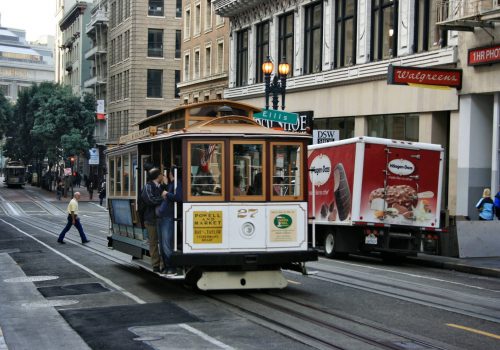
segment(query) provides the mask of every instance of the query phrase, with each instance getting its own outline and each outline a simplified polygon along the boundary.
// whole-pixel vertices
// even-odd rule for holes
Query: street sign
[[[319,144],[328,142],[337,141],[340,139],[340,131],[338,130],[313,130],[313,144]]]
[[[96,148],[91,148],[89,151],[89,156],[90,154],[89,161],[89,165],[99,165],[99,150]]]
[[[284,123],[293,124],[297,124],[298,118],[298,114],[296,113],[291,113],[277,110],[267,109],[269,110],[265,109],[260,113],[258,113],[254,114],[254,118],[267,120]]]

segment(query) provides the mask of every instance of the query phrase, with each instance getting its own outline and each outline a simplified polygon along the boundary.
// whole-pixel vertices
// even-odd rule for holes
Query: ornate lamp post
[[[279,102],[278,95],[281,94],[281,107],[283,111],[285,107],[286,82],[287,76],[290,70],[290,65],[286,61],[284,56],[278,66],[278,74],[275,74],[271,83],[271,75],[274,70],[274,65],[269,55],[266,60],[262,65],[262,70],[264,74],[265,78],[265,95],[266,103],[265,108],[269,110],[269,98],[271,93],[273,96],[272,101],[273,109],[277,110]]]

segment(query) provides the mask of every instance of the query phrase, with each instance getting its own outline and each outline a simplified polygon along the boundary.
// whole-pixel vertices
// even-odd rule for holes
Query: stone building
[[[224,97],[262,106],[264,89],[261,67],[262,58],[269,54],[276,65],[284,56],[291,67],[287,82],[286,110],[293,112],[305,112],[313,117],[314,129],[338,130],[341,138],[365,135],[441,144],[445,149],[445,170],[442,207],[451,217],[460,218],[464,217],[477,218],[477,211],[474,207],[482,192],[483,186],[498,189],[499,125],[499,66],[498,49],[500,3],[495,0],[473,0],[465,1],[443,0],[289,0],[272,1],[214,0],[215,12],[230,19],[229,87],[224,91]],[[427,69],[461,69],[463,73],[460,85],[450,89],[432,89],[388,84],[388,66],[414,67],[422,73]],[[468,56],[470,49],[487,46],[489,61],[472,66]]]
[[[181,0],[175,1],[153,0],[108,0],[108,14],[109,18],[107,56],[108,75],[107,88],[108,143],[116,143],[120,136],[130,133],[136,128],[135,123],[144,118],[172,108],[179,104],[179,97],[176,86],[180,79],[180,61],[176,56],[175,44],[182,22]]]
[[[183,13],[183,30],[176,33],[176,58],[182,61],[182,72],[181,83],[177,85],[180,89],[181,103],[189,103],[213,99],[220,99],[223,95],[223,90],[227,87],[228,81],[229,24],[227,20],[215,14],[212,0],[184,0],[182,5]]]

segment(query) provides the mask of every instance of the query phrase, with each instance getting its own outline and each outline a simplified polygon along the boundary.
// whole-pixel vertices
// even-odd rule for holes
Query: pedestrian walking
[[[56,189],[56,195],[58,200],[60,201],[63,193],[63,185],[61,181],[60,180],[57,184]]]
[[[79,211],[78,202],[81,196],[80,192],[75,192],[73,199],[69,203],[67,209],[68,214],[67,219],[67,223],[62,231],[59,236],[57,242],[61,244],[65,244],[64,239],[66,233],[70,230],[71,226],[75,226],[79,233],[83,245],[90,242],[87,238],[82,227],[79,216]]]
[[[100,186],[99,191],[99,195],[100,205],[103,206],[103,202],[106,197],[106,182],[107,181],[103,180]]]
[[[88,179],[87,186],[87,190],[89,194],[89,200],[92,200],[93,198],[93,194],[94,188],[93,188],[94,186],[93,181],[89,180]]]
[[[491,193],[489,188],[484,188],[482,198],[480,199],[476,205],[477,210],[478,208],[479,214],[479,220],[488,221],[489,221],[493,220],[494,216],[494,203],[492,199],[491,198]]]
[[[160,272],[161,261],[159,252],[158,239],[157,220],[155,211],[156,207],[162,203],[164,195],[166,197],[167,192],[163,190],[162,182],[163,180],[163,176],[159,168],[153,168],[148,171],[148,181],[145,185],[141,193],[141,199],[145,206],[144,215],[144,221],[149,237],[149,252],[150,254],[152,267],[154,272]]]
[[[494,198],[494,206],[496,215],[498,220],[500,220],[500,191],[498,191]]]
[[[176,224],[174,220],[174,206],[178,203],[182,203],[182,185],[180,179],[182,178],[179,167],[177,169],[177,186],[175,187],[174,179],[175,166],[169,170],[166,188],[167,194],[161,204],[156,209],[156,214],[158,218],[158,232],[160,245],[160,249],[167,275],[168,274],[175,274],[176,270],[171,263],[171,257],[173,252],[174,242],[174,225]]]

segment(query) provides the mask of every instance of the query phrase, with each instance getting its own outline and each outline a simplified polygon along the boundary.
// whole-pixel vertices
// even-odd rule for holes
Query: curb
[[[415,257],[407,257],[407,261],[415,264],[424,266],[437,268],[450,270],[483,276],[489,277],[500,278],[500,270],[498,269],[488,268],[468,265],[452,262],[438,261],[426,259]]]

